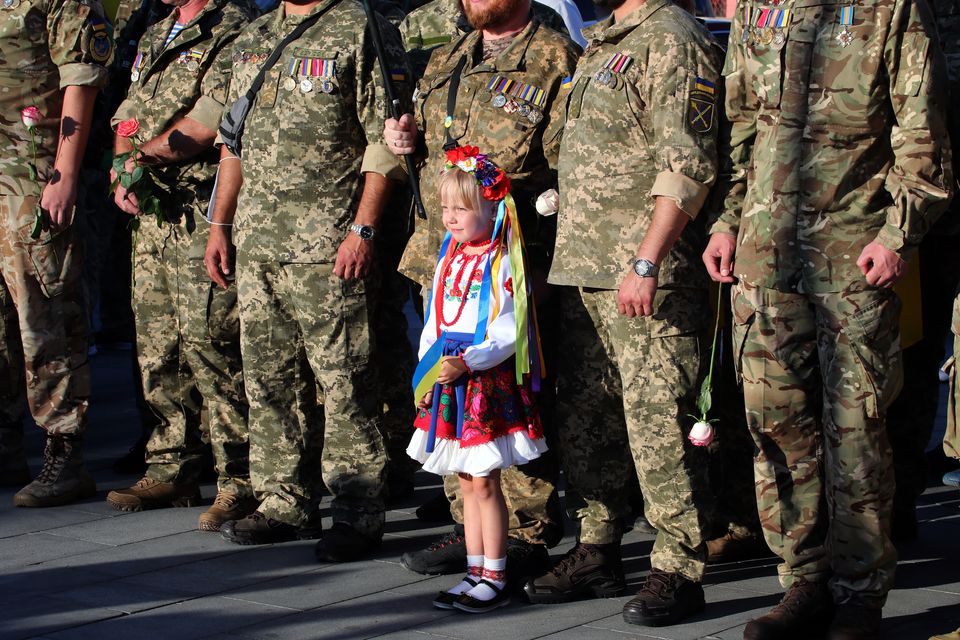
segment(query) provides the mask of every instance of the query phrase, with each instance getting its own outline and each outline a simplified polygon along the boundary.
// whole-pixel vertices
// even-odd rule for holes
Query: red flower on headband
[[[500,169],[498,169],[495,177],[493,183],[482,188],[484,198],[491,201],[498,201],[504,198],[510,192],[510,178]]]
[[[451,164],[456,164],[468,158],[476,158],[479,154],[479,148],[474,146],[462,146],[451,149],[446,152],[446,157]]]

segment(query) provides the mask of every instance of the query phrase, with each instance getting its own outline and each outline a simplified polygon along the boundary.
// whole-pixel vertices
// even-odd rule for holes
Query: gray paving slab
[[[0,571],[0,606],[16,606],[21,602],[28,601],[49,595],[87,585],[111,581],[114,576],[89,567],[80,568],[68,567],[51,567],[43,564],[26,567]]]
[[[54,633],[46,633],[51,639],[92,640],[127,640],[143,638],[174,638],[178,640],[190,640],[227,632],[231,630],[271,619],[282,618],[291,614],[291,610],[280,607],[262,605],[220,597],[208,597],[189,600],[140,612],[134,615],[126,615],[79,626]]]
[[[190,598],[178,592],[156,586],[149,587],[133,583],[128,580],[111,580],[57,592],[57,598],[87,606],[105,608],[126,614],[131,614],[185,601]]]
[[[122,616],[122,612],[111,610],[103,607],[84,605],[76,602],[55,597],[48,597],[41,600],[29,601],[22,601],[16,606],[4,606],[3,621],[0,630],[0,636],[6,640],[13,640],[21,638],[31,638],[65,629],[70,629],[82,625]]]
[[[12,507],[8,510],[0,510],[0,539],[8,538],[29,533],[35,533],[66,526],[71,526],[103,518],[104,516],[75,509],[21,509],[14,513]]]
[[[44,532],[37,532],[6,538],[0,540],[0,571],[5,571],[65,556],[78,555],[101,550],[109,545],[51,535]]]
[[[105,518],[79,524],[49,529],[48,534],[116,546],[187,532],[197,532],[197,517],[206,509],[198,507],[196,508],[166,509],[153,510],[136,513],[123,513],[112,518]]]

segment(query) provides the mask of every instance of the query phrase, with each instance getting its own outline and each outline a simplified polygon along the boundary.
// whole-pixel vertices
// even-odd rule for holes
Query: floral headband
[[[479,153],[479,149],[474,146],[460,146],[446,151],[446,160],[445,168],[449,170],[455,167],[465,172],[473,174],[481,188],[483,197],[489,201],[496,202],[502,200],[510,191],[510,178],[485,155]]]

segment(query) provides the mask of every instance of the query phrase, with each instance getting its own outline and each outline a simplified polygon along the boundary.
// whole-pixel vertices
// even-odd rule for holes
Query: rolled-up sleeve
[[[92,86],[102,88],[108,83],[107,67],[113,57],[113,42],[109,26],[98,3],[90,4],[73,0],[56,1],[53,8],[47,15],[47,27],[51,60],[58,67],[61,89],[70,86]]]

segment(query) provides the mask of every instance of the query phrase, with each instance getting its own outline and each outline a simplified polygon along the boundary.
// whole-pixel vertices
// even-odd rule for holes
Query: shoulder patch
[[[100,63],[105,63],[111,58],[113,51],[113,43],[107,23],[103,20],[99,18],[92,18],[90,22],[91,26],[88,49],[93,60]]]
[[[712,129],[715,116],[716,94],[716,87],[714,83],[696,76],[689,98],[688,111],[688,121],[692,130],[698,133],[707,133]]]

